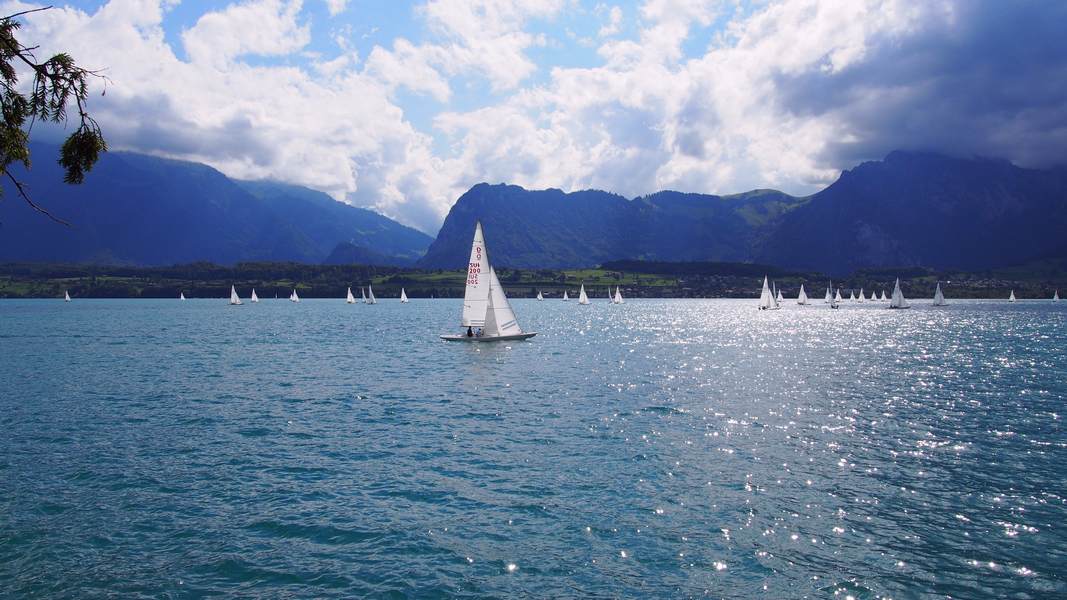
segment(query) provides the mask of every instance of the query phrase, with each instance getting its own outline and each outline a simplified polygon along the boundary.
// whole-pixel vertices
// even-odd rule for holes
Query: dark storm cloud
[[[853,140],[829,142],[823,161],[843,169],[862,160],[880,158],[893,149],[931,150],[951,154],[997,156],[1031,167],[1067,164],[1067,2],[1017,2],[963,1],[955,4],[952,17],[902,38],[885,34],[873,40],[865,59],[836,73],[810,72],[800,76],[781,76],[776,79],[784,109],[800,116],[826,116],[843,125]]]

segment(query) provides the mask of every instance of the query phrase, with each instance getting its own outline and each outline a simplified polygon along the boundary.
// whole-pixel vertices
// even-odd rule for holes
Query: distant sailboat
[[[179,300],[183,301],[186,300],[186,299],[183,292],[180,292]]]
[[[798,294],[797,305],[804,305],[808,304],[808,298],[804,289],[803,283]]]
[[[367,299],[367,304],[376,304],[376,299],[373,292],[371,285],[368,285],[367,290],[368,294]]]
[[[70,302],[72,301],[68,291],[65,291],[64,297],[64,301],[66,302]]]
[[[780,308],[776,301],[774,296],[771,291],[767,277],[765,276],[758,307],[759,310],[776,310]]]
[[[563,293],[562,300],[563,301],[569,301],[568,291],[567,293],[566,289]]]
[[[625,303],[621,294],[621,290],[619,286],[617,286],[613,300],[613,304],[620,304]]]
[[[259,299],[254,289],[255,288],[253,288],[250,299],[250,302],[254,303],[258,303]]]
[[[353,295],[350,287],[347,288],[346,303],[348,304],[352,304],[356,303],[356,301]]]
[[[539,290],[537,294],[536,299],[539,301],[543,301],[544,299],[542,294],[540,290]]]
[[[242,305],[242,302],[237,294],[234,286],[231,286],[230,305]]]
[[[523,332],[518,324],[514,313],[493,268],[490,264],[485,246],[481,223],[477,222],[475,230],[465,291],[461,325],[467,328],[466,333],[458,335],[442,335],[441,338],[450,341],[466,341],[483,342],[527,339],[537,334]],[[476,336],[473,330],[476,326],[481,328],[480,334]]]
[[[858,295],[857,302],[864,302],[866,298],[865,297],[863,289],[861,288]]]
[[[297,292],[295,288],[294,288],[291,294],[290,299],[291,302],[297,303],[301,302]]]
[[[856,301],[856,298],[854,292],[850,291],[850,294],[849,301],[852,302]]]
[[[933,300],[933,306],[944,306],[947,304],[939,283],[938,281]]]
[[[581,284],[579,297],[578,304],[582,305],[586,305],[590,304],[586,293],[584,288],[584,284],[585,283]]]
[[[365,290],[365,288],[361,287],[361,299],[362,303],[366,304],[367,302],[367,298]]]
[[[408,303],[409,301],[407,296],[406,295],[404,288],[402,287],[400,298],[400,302],[403,303]]]
[[[836,293],[834,300],[834,302],[838,303],[839,304],[843,301],[843,297],[842,299],[840,288],[837,288]]]
[[[891,300],[888,308],[893,309],[906,309],[911,307],[904,297],[899,282],[899,278],[896,278]]]
[[[1016,298],[1013,290],[1012,290],[1009,297],[1008,302],[1010,303],[1014,303],[1016,302]]]
[[[780,289],[778,289],[776,294],[775,301],[776,299],[776,304],[779,304],[784,301],[784,297]]]
[[[832,285],[826,289],[826,293],[824,299],[824,303],[831,303],[833,300],[832,289]]]
[[[1054,303],[1055,302],[1057,302],[1061,299],[1060,298],[1058,294],[1058,290],[1056,290],[1052,299]]]
[[[883,302],[887,302],[888,300],[884,290],[882,290],[881,295],[880,301]]]

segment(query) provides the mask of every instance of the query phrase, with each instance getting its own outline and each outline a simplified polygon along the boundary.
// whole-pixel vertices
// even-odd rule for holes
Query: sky
[[[1067,2],[976,0],[646,0],[640,1],[520,0],[247,0],[241,1],[113,0],[66,3],[25,17],[20,42],[39,46],[38,57],[65,50],[83,67],[101,70],[108,79],[95,81],[88,106],[112,148],[207,163],[234,178],[279,180],[318,189],[351,204],[367,207],[434,235],[456,199],[476,182],[506,182],[530,188],[602,189],[633,197],[663,190],[724,194],[769,187],[800,195],[823,189],[845,169],[900,149],[1004,158],[1033,168],[1067,163]],[[0,14],[12,14],[41,4],[5,1]]]

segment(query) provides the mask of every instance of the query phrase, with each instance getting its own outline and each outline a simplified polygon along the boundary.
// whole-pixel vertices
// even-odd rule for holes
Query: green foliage
[[[30,168],[30,158],[28,129],[36,119],[56,123],[67,123],[69,107],[76,109],[77,128],[68,137],[62,147],[58,161],[64,170],[64,181],[71,184],[81,183],[107,147],[100,127],[86,110],[89,77],[103,78],[99,73],[79,67],[68,53],[60,53],[40,62],[34,54],[35,47],[27,47],[20,43],[15,35],[22,25],[16,18],[29,12],[35,12],[44,8],[17,13],[0,19],[0,105],[3,121],[0,125],[0,171],[14,183],[19,193],[30,206],[54,219],[52,215],[31,200],[22,185],[8,169],[14,162]],[[17,68],[20,64],[28,68],[33,75],[28,97],[19,89]]]

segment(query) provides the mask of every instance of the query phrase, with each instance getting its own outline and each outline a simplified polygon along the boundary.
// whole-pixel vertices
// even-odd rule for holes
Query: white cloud
[[[343,12],[346,8],[348,0],[325,0],[327,7],[330,16],[335,16]]]
[[[186,52],[193,62],[223,66],[244,55],[280,56],[292,53],[307,45],[311,38],[309,25],[300,25],[296,20],[303,3],[299,0],[292,0],[284,3],[280,0],[249,0],[243,3],[230,5],[225,10],[203,14],[193,27],[181,34]]]
[[[622,19],[623,18],[622,9],[616,5],[608,9],[608,20],[606,24],[599,29],[598,34],[599,37],[608,37],[616,34],[620,32]]]

